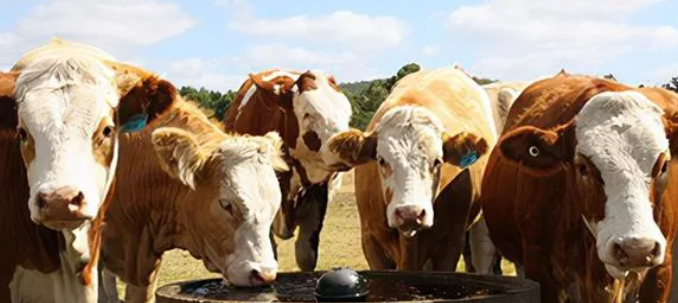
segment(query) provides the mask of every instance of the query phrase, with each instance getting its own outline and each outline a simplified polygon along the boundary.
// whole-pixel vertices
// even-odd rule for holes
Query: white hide
[[[241,213],[244,220],[235,231],[234,237],[235,249],[229,257],[225,258],[222,249],[209,247],[212,243],[205,243],[210,263],[221,269],[222,273],[227,273],[229,282],[241,286],[252,286],[251,274],[253,270],[274,275],[277,271],[277,266],[269,236],[270,228],[276,213],[280,206],[281,194],[274,168],[273,158],[278,156],[278,152],[268,139],[253,137],[232,137],[224,142],[219,148],[220,157],[224,159],[221,165],[222,169],[220,199],[229,203]]]
[[[390,166],[392,172],[389,176],[385,176],[383,167],[379,169],[382,180],[382,189],[385,193],[388,189],[394,194],[387,208],[387,216],[389,227],[395,227],[395,209],[402,206],[419,205],[426,213],[422,220],[422,225],[428,227],[432,226],[434,217],[433,208],[434,188],[437,188],[437,175],[439,171],[432,173],[432,167],[435,159],[442,160],[442,138],[443,126],[437,117],[427,109],[414,106],[399,106],[388,111],[382,118],[375,131],[378,135],[377,152],[377,160],[383,159],[386,165]]]
[[[291,151],[292,155],[300,161],[306,170],[311,183],[318,183],[325,180],[332,171],[328,166],[339,162],[329,150],[326,144],[330,137],[340,132],[348,130],[352,112],[350,102],[343,93],[339,92],[330,85],[327,75],[323,72],[318,70],[310,71],[315,77],[314,82],[317,88],[299,93],[295,92],[293,103],[295,114],[299,123],[299,136],[297,140],[297,148]],[[301,136],[310,131],[315,132],[319,137],[321,144],[320,152],[309,151]]]
[[[609,273],[616,277],[622,277],[626,269],[615,268],[616,261],[613,256],[613,242],[634,238],[642,238],[654,240],[659,244],[660,255],[654,261],[659,263],[663,262],[666,240],[653,218],[653,210],[649,200],[651,173],[658,156],[667,150],[668,144],[662,119],[663,111],[643,95],[636,92],[607,92],[595,96],[584,106],[576,118],[577,152],[589,158],[599,171],[604,182],[604,191],[607,198],[605,206],[605,218],[599,222],[588,222],[590,227],[596,238],[599,258],[607,265]]]
[[[119,97],[113,82],[113,72],[95,59],[84,57],[57,57],[36,59],[28,64],[17,81],[16,90],[20,123],[35,140],[35,159],[26,167],[31,193],[29,205],[32,219],[39,222],[36,197],[39,192],[50,192],[66,186],[71,186],[81,191],[84,195],[86,203],[81,211],[85,215],[94,217],[103,201],[114,172],[115,166],[106,167],[96,162],[92,152],[92,137],[103,118],[112,126],[112,108],[117,105]]]

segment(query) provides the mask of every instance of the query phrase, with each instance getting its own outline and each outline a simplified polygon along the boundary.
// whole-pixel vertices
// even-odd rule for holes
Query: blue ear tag
[[[142,130],[146,127],[148,119],[148,114],[144,113],[140,114],[137,114],[130,117],[128,121],[123,125],[121,131],[130,133],[137,132]]]
[[[470,151],[461,157],[459,165],[460,167],[465,168],[475,163],[478,159],[478,153],[475,151]]]

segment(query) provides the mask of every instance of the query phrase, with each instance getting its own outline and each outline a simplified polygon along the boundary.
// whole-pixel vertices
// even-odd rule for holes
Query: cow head
[[[188,199],[185,209],[179,211],[187,216],[186,223],[189,236],[193,238],[194,245],[188,248],[193,254],[203,258],[208,268],[219,270],[232,283],[239,286],[255,286],[272,283],[276,276],[277,266],[269,234],[273,219],[280,206],[281,194],[275,171],[288,169],[280,155],[281,140],[277,133],[270,133],[262,137],[233,136],[205,143],[203,138],[198,138],[192,134],[177,128],[160,128],[153,132],[152,141],[162,167],[169,174],[195,190],[199,197]]]
[[[5,92],[11,86],[12,95],[8,97],[13,103],[11,114],[3,113],[3,127],[14,127],[21,144],[21,153],[26,168],[30,191],[28,206],[33,221],[51,228],[64,231],[70,248],[80,255],[83,262],[89,261],[90,256],[87,230],[92,221],[100,212],[115,173],[117,150],[117,136],[133,117],[143,114],[143,118],[134,122],[145,125],[170,106],[174,100],[175,90],[172,85],[132,67],[111,63],[89,56],[79,56],[76,51],[71,55],[67,52],[48,56],[38,56],[22,63],[14,81],[3,83]]]
[[[565,169],[567,181],[573,186],[574,201],[581,201],[580,209],[583,221],[595,238],[598,256],[613,277],[622,279],[628,270],[645,269],[663,263],[667,240],[659,228],[653,213],[662,208],[661,199],[667,180],[668,169],[671,156],[668,137],[673,137],[673,127],[667,127],[664,121],[664,112],[644,95],[636,91],[600,93],[591,98],[571,122],[553,130],[540,129],[529,126],[518,128],[506,134],[499,143],[501,154],[509,160],[519,162],[525,172],[545,178]]]
[[[433,203],[439,184],[440,170],[444,163],[461,168],[466,168],[487,152],[488,144],[484,139],[472,133],[462,132],[452,135],[447,134],[438,118],[427,109],[414,106],[401,106],[390,110],[384,115],[373,133],[365,134],[354,129],[337,135],[328,140],[329,149],[346,165],[350,167],[373,161],[377,162],[384,200],[387,204],[387,219],[389,227],[399,229],[405,236],[412,236],[419,230],[431,227],[433,223]]]
[[[291,107],[285,110],[292,110],[298,122],[299,135],[291,145],[293,149],[293,154],[297,159],[301,160],[314,182],[321,182],[332,169],[328,168],[324,159],[333,155],[327,151],[327,144],[328,139],[339,132],[347,130],[352,112],[350,103],[337,84],[333,76],[328,75],[321,71],[315,70],[306,72],[298,76],[280,71],[275,71],[269,74],[252,75],[251,78],[259,89],[263,89],[278,95],[286,95],[291,97]],[[314,176],[314,169],[321,169],[325,172],[319,174],[318,181]]]

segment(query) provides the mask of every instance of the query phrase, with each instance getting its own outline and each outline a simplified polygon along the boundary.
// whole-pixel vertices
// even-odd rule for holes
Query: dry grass
[[[360,234],[359,219],[353,191],[353,185],[352,172],[345,175],[342,188],[329,206],[323,231],[321,235],[320,252],[320,257],[318,261],[318,270],[324,270],[339,266],[346,266],[356,269],[368,269],[362,250],[360,242]],[[207,272],[204,268],[202,262],[194,259],[185,251],[174,250],[165,254],[159,277],[159,285],[164,285],[173,282],[183,280],[218,277],[218,275]],[[298,271],[294,258],[294,239],[286,241],[278,241],[280,271]],[[502,261],[503,272],[514,275],[515,271],[513,266],[510,262]],[[464,265],[461,261],[457,271],[464,271]],[[119,282],[119,288],[122,292],[122,286]]]

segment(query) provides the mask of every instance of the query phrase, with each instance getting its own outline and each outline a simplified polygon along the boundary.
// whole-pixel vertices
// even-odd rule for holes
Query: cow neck
[[[110,224],[114,224],[115,228],[140,234],[129,238],[137,240],[142,232],[149,232],[154,241],[153,246],[158,248],[168,250],[178,246],[174,244],[179,241],[175,237],[181,238],[188,222],[183,222],[181,212],[190,210],[190,205],[181,204],[186,200],[190,200],[195,192],[163,171],[157,160],[151,140],[151,135],[154,130],[161,127],[175,127],[199,134],[205,134],[212,131],[220,131],[217,127],[211,124],[200,111],[187,104],[178,104],[149,128],[137,134],[130,134],[121,140],[120,151],[120,161],[117,174],[118,175],[115,198],[107,214],[110,220]]]
[[[2,207],[0,214],[0,238],[13,246],[0,250],[0,258],[3,264],[13,269],[13,265],[20,265],[25,268],[37,270],[44,273],[52,272],[61,267],[58,254],[60,233],[42,226],[37,225],[31,221],[27,202],[29,198],[29,189],[25,167],[20,152],[19,142],[14,131],[0,131],[0,159],[10,159],[4,162],[0,170],[0,183],[4,185],[0,190],[0,199]]]

